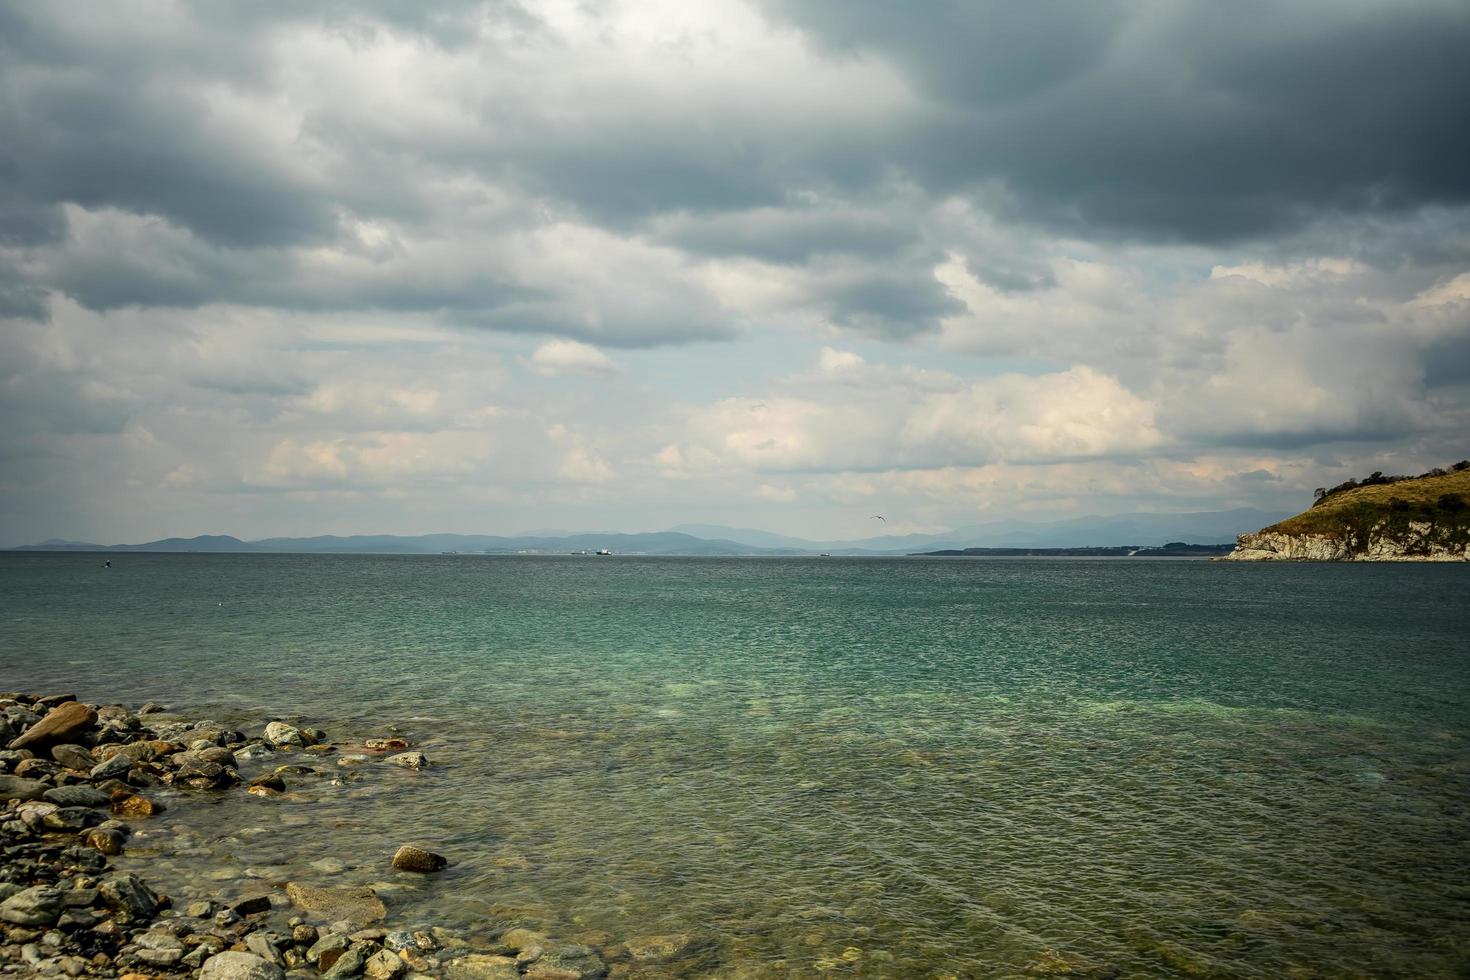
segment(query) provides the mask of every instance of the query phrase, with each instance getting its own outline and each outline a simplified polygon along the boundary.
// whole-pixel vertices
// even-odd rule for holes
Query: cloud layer
[[[140,1],[111,4],[0,4],[0,488],[6,501],[0,544],[58,535],[123,539],[208,530],[261,534],[322,530],[506,530],[551,524],[636,528],[724,518],[836,534],[856,501],[892,493],[918,528],[1013,512],[1299,504],[1309,488],[1366,469],[1413,470],[1470,454],[1470,136],[1470,9],[1449,1],[1216,5],[809,2],[559,3],[236,5]]]

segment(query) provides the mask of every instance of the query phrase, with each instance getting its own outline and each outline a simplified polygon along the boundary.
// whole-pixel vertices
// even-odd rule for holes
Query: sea
[[[138,705],[146,700],[255,731],[269,717],[322,728],[341,742],[401,734],[436,763],[424,773],[377,766],[367,778],[317,780],[273,799],[236,792],[173,808],[137,834],[123,862],[178,894],[227,894],[244,883],[374,884],[397,919],[471,931],[531,921],[566,935],[691,935],[698,954],[657,974],[720,977],[1000,977],[1086,969],[1123,977],[1464,977],[1470,974],[1470,567],[1420,564],[1237,564],[1167,560],[192,555],[0,553],[0,688]],[[396,874],[386,859],[404,841],[425,845],[454,861],[438,876]]]

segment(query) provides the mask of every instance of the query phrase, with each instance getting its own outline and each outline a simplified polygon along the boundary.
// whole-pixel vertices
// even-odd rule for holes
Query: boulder
[[[328,920],[346,920],[356,925],[382,920],[386,915],[386,908],[371,887],[320,888],[289,881],[286,887],[287,894],[294,906],[302,911],[314,913]]]
[[[252,953],[229,951],[214,955],[205,961],[199,975],[199,980],[284,980],[285,974],[280,967]]]
[[[28,748],[75,742],[76,737],[94,726],[97,720],[96,712],[89,706],[75,701],[69,701],[54,708],[10,744],[11,749]]]
[[[405,768],[417,770],[427,768],[430,764],[424,753],[417,751],[410,751],[387,757],[386,761]]]
[[[447,859],[440,855],[405,843],[396,851],[392,859],[392,865],[395,869],[414,872],[426,873],[440,870],[449,864]]]
[[[0,921],[20,926],[53,926],[64,911],[64,893],[59,889],[46,884],[21,890],[0,903]]]

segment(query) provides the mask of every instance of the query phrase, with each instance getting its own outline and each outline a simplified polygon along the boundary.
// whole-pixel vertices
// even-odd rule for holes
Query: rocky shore
[[[206,806],[221,794],[241,792],[262,796],[309,792],[313,781],[369,772],[374,762],[422,771],[432,763],[400,737],[370,738],[359,744],[336,744],[323,731],[272,721],[252,735],[211,721],[178,719],[151,702],[138,708],[80,703],[71,695],[0,694],[0,948],[0,975],[147,978],[198,977],[202,980],[283,980],[287,977],[478,980],[594,980],[601,977],[652,978],[676,976],[709,952],[709,939],[687,934],[619,939],[607,934],[559,935],[537,920],[500,920],[479,932],[457,932],[422,922],[397,922],[372,886],[328,887],[309,881],[230,881],[234,894],[222,901],[216,879],[208,895],[162,895],[140,876],[114,867],[135,833],[170,807]],[[384,869],[432,876],[453,860],[406,841],[381,857]]]

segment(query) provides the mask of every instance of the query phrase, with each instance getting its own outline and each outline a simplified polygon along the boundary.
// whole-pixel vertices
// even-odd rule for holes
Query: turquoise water
[[[529,558],[119,555],[106,572],[95,555],[0,555],[0,688],[70,690],[92,700],[157,701],[224,720],[278,715],[358,738],[401,728],[441,766],[428,773],[390,772],[277,800],[247,797],[166,815],[175,842],[150,859],[145,832],[133,858],[188,891],[207,866],[224,892],[246,877],[380,885],[396,915],[470,928],[528,918],[622,937],[689,930],[710,936],[711,949],[685,972],[715,976],[1007,977],[1046,950],[1069,951],[1132,976],[1466,976],[1470,962],[1470,568],[1449,566],[1243,565],[1182,561]],[[436,847],[458,863],[435,879],[393,878],[384,855],[409,838]]]

